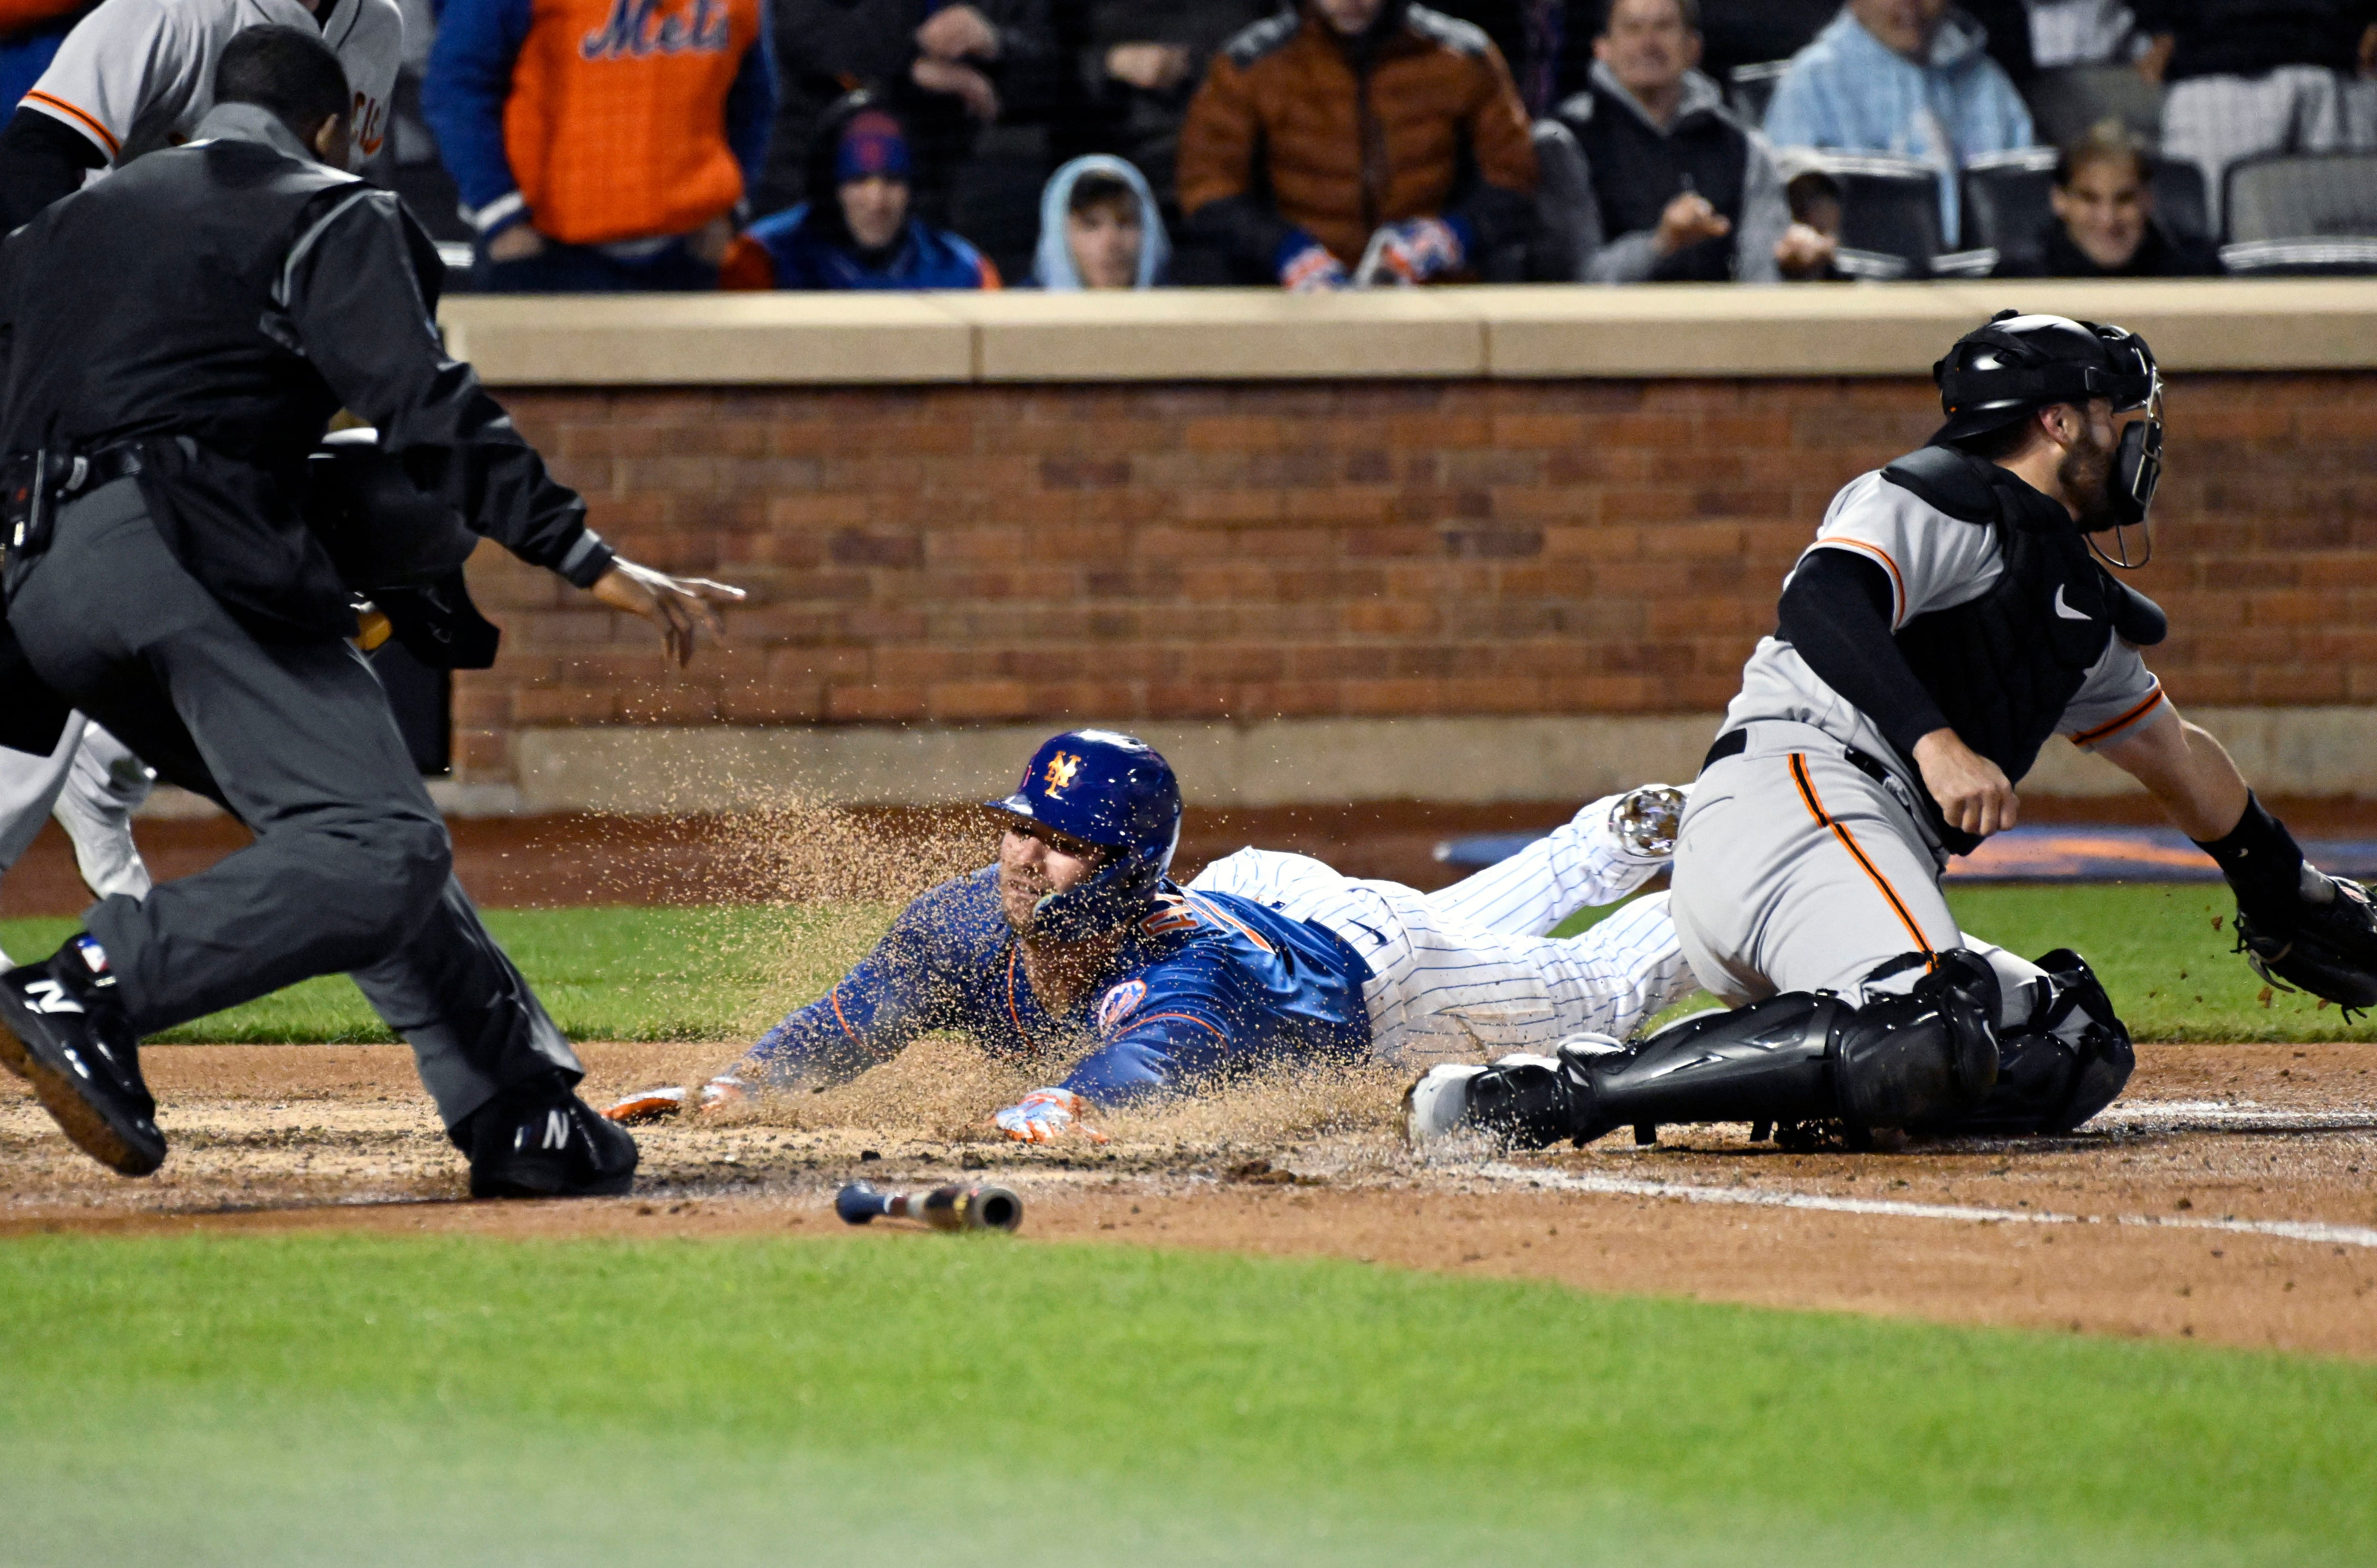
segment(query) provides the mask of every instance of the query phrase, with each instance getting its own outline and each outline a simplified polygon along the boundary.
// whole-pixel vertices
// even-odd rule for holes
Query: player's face
[[[2111,484],[2119,434],[2110,403],[2101,398],[2073,410],[2064,453],[2057,467],[2057,479],[2066,499],[2078,509],[2077,525],[2085,533],[2114,526]]]
[[[1595,41],[1595,54],[1634,94],[1664,92],[1680,80],[1684,72],[1697,63],[1701,51],[1701,37],[1687,28],[1679,0],[1618,0],[1609,9],[1606,32]]]
[[[1004,832],[999,851],[998,886],[1004,910],[1011,925],[1020,932],[1028,926],[1039,900],[1046,897],[1069,890],[1093,876],[1112,851],[1037,825],[1019,825]]]
[[[2151,208],[2150,196],[2133,159],[2095,159],[2073,169],[2070,186],[2051,189],[2050,197],[2055,212],[2076,246],[2098,267],[2113,271],[2129,264],[2144,239]]]
[[[1069,213],[1066,220],[1067,241],[1083,285],[1091,289],[1129,289],[1136,284],[1143,235],[1136,203],[1102,202],[1081,212]]]
[[[838,196],[847,227],[859,248],[872,251],[888,245],[896,238],[906,220],[910,193],[906,182],[877,174],[839,185]]]

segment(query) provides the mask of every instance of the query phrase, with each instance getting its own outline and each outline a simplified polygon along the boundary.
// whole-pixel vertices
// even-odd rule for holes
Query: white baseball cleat
[[[1506,1054],[1488,1067],[1463,1064],[1446,1064],[1433,1067],[1407,1088],[1403,1100],[1403,1127],[1407,1143],[1415,1149],[1458,1137],[1500,1140],[1498,1132],[1470,1120],[1470,1087],[1486,1072],[1532,1066],[1557,1073],[1562,1067],[1561,1056],[1581,1058],[1624,1052],[1626,1047],[1610,1036],[1587,1032],[1563,1038],[1554,1048],[1559,1055],[1521,1052]]]

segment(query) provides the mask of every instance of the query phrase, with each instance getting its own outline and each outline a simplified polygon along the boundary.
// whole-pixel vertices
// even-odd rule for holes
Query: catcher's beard
[[[2082,533],[2094,533],[2118,526],[2111,481],[2116,463],[2115,446],[2096,441],[2093,430],[2084,427],[2059,462],[2056,477],[2064,495],[2072,499],[2080,508],[2076,522]]]

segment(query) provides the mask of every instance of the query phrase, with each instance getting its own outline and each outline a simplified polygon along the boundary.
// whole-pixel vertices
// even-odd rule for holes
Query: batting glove
[[[1362,281],[1392,281],[1399,286],[1412,286],[1462,267],[1466,260],[1466,246],[1457,228],[1441,219],[1421,218],[1382,226],[1372,237],[1364,260]]]
[[[1351,279],[1345,267],[1325,247],[1307,236],[1297,234],[1282,246],[1276,270],[1280,283],[1291,293],[1303,293],[1343,291],[1348,287]]]
[[[628,1096],[603,1111],[605,1118],[616,1123],[633,1124],[653,1122],[684,1112],[688,1095],[681,1086],[651,1089]],[[699,1092],[699,1110],[709,1112],[748,1100],[748,1089],[744,1081],[731,1075],[721,1075],[707,1082]]]
[[[1079,1134],[1099,1145],[1109,1141],[1106,1135],[1081,1121],[1092,1109],[1090,1102],[1076,1093],[1057,1088],[1042,1088],[1026,1095],[1018,1104],[997,1112],[993,1122],[1010,1140],[1036,1144],[1055,1142],[1064,1136]]]

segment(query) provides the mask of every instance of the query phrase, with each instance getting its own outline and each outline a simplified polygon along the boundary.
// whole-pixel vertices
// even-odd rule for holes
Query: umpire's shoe
[[[468,1151],[471,1168],[470,1192],[475,1198],[603,1196],[628,1193],[639,1157],[633,1136],[615,1123],[605,1120],[577,1097],[568,1082],[556,1071],[513,1087],[472,1114],[455,1132],[455,1141]]]
[[[78,1147],[121,1174],[138,1178],[157,1170],[165,1157],[166,1143],[155,1122],[155,1105],[138,1068],[137,1039],[120,1004],[103,949],[89,935],[78,935],[43,963],[16,968],[0,976],[0,1063],[28,1081],[45,1108]]]

